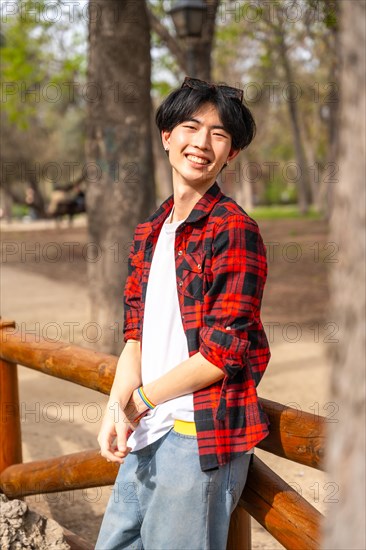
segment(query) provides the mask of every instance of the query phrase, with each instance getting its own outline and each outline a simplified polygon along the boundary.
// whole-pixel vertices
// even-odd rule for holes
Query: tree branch
[[[175,56],[178,63],[183,72],[187,73],[187,68],[185,54],[184,50],[180,46],[177,41],[161,23],[158,19],[147,6],[147,11],[149,19],[151,29],[159,36],[162,41],[169,49],[171,53]]]

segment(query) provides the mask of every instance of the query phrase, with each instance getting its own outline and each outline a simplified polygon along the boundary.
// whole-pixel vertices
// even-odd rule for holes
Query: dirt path
[[[262,318],[271,342],[272,359],[259,389],[260,396],[324,415],[330,415],[327,385],[329,369],[325,356],[325,340],[329,339],[329,327],[325,328],[327,295],[324,263],[310,261],[308,255],[304,263],[273,261]],[[85,264],[81,255],[72,262],[57,262],[33,261],[31,256],[23,257],[20,247],[18,253],[8,257],[1,271],[1,317],[15,319],[24,337],[32,330],[45,338],[69,340],[73,343],[85,345],[85,336],[91,340],[94,335],[88,329],[88,302]],[[106,399],[96,392],[20,367],[20,390],[24,461],[46,458],[96,447],[96,437]],[[110,493],[110,487],[28,498],[32,506],[52,516],[55,520],[91,541],[95,541],[104,509]],[[324,513],[330,497],[330,491],[325,474],[275,457],[257,449],[256,454],[303,495],[314,506]],[[299,231],[298,241],[319,242],[321,248],[327,239],[323,227],[307,226],[307,232],[300,233],[300,228],[283,222],[274,228],[267,226],[262,228],[265,240],[286,243],[296,238],[287,232]],[[49,243],[58,237],[54,232],[38,232],[32,236],[8,233],[3,240],[9,243]],[[253,548],[269,549],[282,548],[263,528],[253,521]],[[58,242],[86,242],[85,230],[78,228],[59,232]],[[300,282],[306,281],[306,288],[299,287]],[[321,282],[313,289],[315,279]],[[296,307],[300,299],[301,309]]]

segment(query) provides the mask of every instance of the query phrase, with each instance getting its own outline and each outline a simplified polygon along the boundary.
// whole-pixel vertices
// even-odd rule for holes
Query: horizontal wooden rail
[[[12,326],[5,326],[0,332],[1,344],[0,355],[3,359],[13,363],[17,363],[30,368],[89,388],[109,395],[115,372],[117,357],[85,349],[85,348],[64,343],[47,342],[32,335],[27,335],[27,340]],[[318,416],[265,399],[260,398],[260,402],[268,416],[271,424],[269,435],[259,443],[258,447],[281,457],[322,470],[324,466],[325,426],[326,422],[324,417]]]
[[[284,546],[292,550],[303,549],[310,550],[319,548],[319,537],[318,528],[322,515],[306,501],[303,497],[265,465],[258,457],[254,456],[245,488],[239,503]],[[1,490],[10,498],[17,498],[42,493],[52,493],[75,489],[79,489],[109,485],[113,485],[118,469],[118,464],[108,463],[102,458],[97,450],[92,450],[46,460],[10,466],[0,476]]]
[[[25,366],[34,370],[81,385],[108,395],[114,376],[118,358],[114,356],[98,352],[81,347],[62,342],[50,342],[30,334],[24,335],[15,328],[6,326],[0,332],[0,356],[7,361]]]
[[[252,516],[288,550],[315,550],[320,548],[320,536],[319,529],[323,516],[314,507],[256,456],[254,456],[248,475],[247,481],[239,503]]]
[[[0,488],[8,498],[17,498],[36,494],[49,493],[103,486],[113,484],[118,471],[118,465],[114,463],[108,463],[100,454],[98,450],[89,450],[44,460],[12,465],[5,469],[0,475]]]
[[[324,452],[326,441],[326,420],[323,416],[316,415],[275,402],[266,399],[260,398],[260,402],[270,421],[270,434],[258,444],[257,447],[276,455],[305,465],[319,469],[324,470]]]

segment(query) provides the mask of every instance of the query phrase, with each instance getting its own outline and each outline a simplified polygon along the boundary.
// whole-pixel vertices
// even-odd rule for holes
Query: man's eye
[[[189,125],[185,125],[182,127],[194,130],[197,129],[193,126]]]
[[[221,137],[227,139],[227,136],[219,133],[214,133],[215,136]]]

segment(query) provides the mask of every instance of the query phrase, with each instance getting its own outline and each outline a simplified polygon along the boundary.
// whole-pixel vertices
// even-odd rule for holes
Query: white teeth
[[[193,155],[187,155],[187,158],[192,161],[201,164],[207,164],[210,162],[205,159],[200,158]]]

